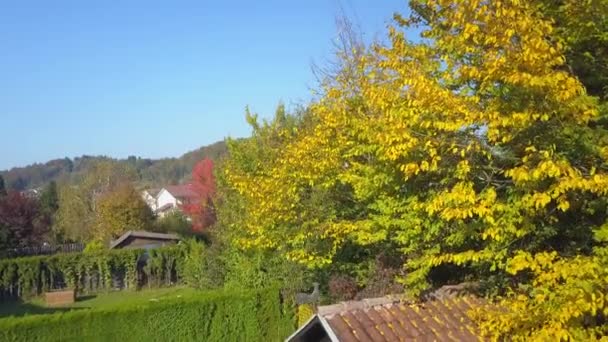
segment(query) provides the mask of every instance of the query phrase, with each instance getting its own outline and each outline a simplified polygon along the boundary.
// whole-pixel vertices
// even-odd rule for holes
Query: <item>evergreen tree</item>
[[[5,185],[4,179],[1,174],[0,177],[0,196],[6,196],[7,194],[6,188]]]
[[[57,210],[58,210],[59,206],[59,202],[57,189],[57,185],[55,181],[51,181],[46,187],[42,193],[40,199],[40,205],[43,212],[50,215],[54,215]]]

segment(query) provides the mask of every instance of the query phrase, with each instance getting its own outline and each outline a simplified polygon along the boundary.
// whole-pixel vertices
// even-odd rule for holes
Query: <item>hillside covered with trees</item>
[[[131,156],[126,159],[116,159],[103,156],[85,156],[52,160],[45,163],[38,163],[23,167],[16,167],[9,170],[0,171],[0,175],[4,177],[6,189],[20,191],[28,189],[39,188],[44,186],[52,181],[61,182],[71,181],[87,173],[100,161],[116,162],[122,165],[129,166],[136,174],[137,182],[142,186],[158,186],[179,183],[188,178],[195,164],[202,159],[207,158],[214,160],[220,159],[227,152],[224,141],[220,141],[189,152],[177,158],[150,159]]]

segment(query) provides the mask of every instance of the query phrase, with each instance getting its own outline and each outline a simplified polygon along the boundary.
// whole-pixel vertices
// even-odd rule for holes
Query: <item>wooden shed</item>
[[[128,231],[110,244],[110,249],[137,248],[147,249],[156,248],[168,245],[174,244],[180,241],[180,237],[174,234],[157,233],[153,232],[139,231]]]

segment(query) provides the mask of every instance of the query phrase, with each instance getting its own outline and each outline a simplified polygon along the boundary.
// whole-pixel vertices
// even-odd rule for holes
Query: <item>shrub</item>
[[[350,300],[354,299],[358,291],[358,288],[356,282],[353,278],[346,275],[333,275],[330,279],[328,286],[329,286],[329,293],[332,298],[341,301]]]
[[[226,269],[225,286],[228,288],[240,289],[247,288],[259,289],[271,287],[279,287],[291,292],[298,290],[304,287],[306,283],[305,279],[307,274],[305,268],[295,263],[285,259],[273,252],[255,251],[243,251],[230,247],[222,255]]]
[[[196,288],[208,288],[205,275],[206,267],[205,263],[206,261],[206,249],[204,245],[193,240],[186,241],[186,251],[183,260],[183,282],[189,286]]]
[[[188,297],[128,306],[115,310],[75,310],[63,313],[8,318],[0,320],[0,340],[9,342],[28,341],[70,341],[75,340],[98,341],[118,340],[123,341],[281,341],[295,329],[294,317],[283,313],[279,291],[273,289],[260,291],[202,292]]]
[[[174,211],[169,213],[164,217],[158,218],[150,228],[153,231],[165,233],[175,233],[187,236],[192,235],[192,224],[188,220],[185,215],[178,211]]]
[[[83,251],[85,253],[99,252],[104,250],[105,248],[102,242],[98,240],[94,240],[88,243],[87,243]]]

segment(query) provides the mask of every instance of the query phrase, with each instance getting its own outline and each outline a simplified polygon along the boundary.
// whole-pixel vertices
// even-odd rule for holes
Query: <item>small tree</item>
[[[54,215],[57,210],[58,210],[59,206],[59,201],[57,189],[57,185],[55,181],[51,181],[44,190],[41,195],[39,200],[41,209],[44,212],[50,215]]]
[[[153,215],[150,209],[131,184],[127,183],[119,186],[115,189],[100,196],[96,208],[96,219],[93,237],[95,240],[106,241],[116,237],[128,230],[143,230],[149,227],[152,223]]]
[[[7,193],[3,176],[1,174],[0,176],[0,197],[2,196],[6,196],[7,194]]]
[[[213,201],[216,191],[216,185],[213,170],[214,165],[212,160],[206,158],[196,164],[193,169],[192,174],[192,188],[197,194],[196,200],[183,206],[183,210],[192,220],[192,226],[193,230],[200,232],[214,224],[216,220],[215,209]]]
[[[88,167],[88,171],[73,183],[66,184],[59,189],[59,206],[56,214],[54,227],[57,235],[69,240],[88,241],[95,235],[99,201],[108,193],[135,179],[136,173],[132,168],[114,161],[104,160],[95,161]]]
[[[190,235],[192,231],[192,225],[189,221],[185,215],[178,211],[174,211],[161,218],[157,219],[155,223],[152,228],[152,230],[165,233],[169,232],[176,233],[184,235]]]
[[[39,206],[36,200],[23,195],[15,191],[9,191],[7,195],[0,198],[0,238],[8,247],[26,247],[41,242],[48,231],[48,222],[45,216],[41,211]]]

